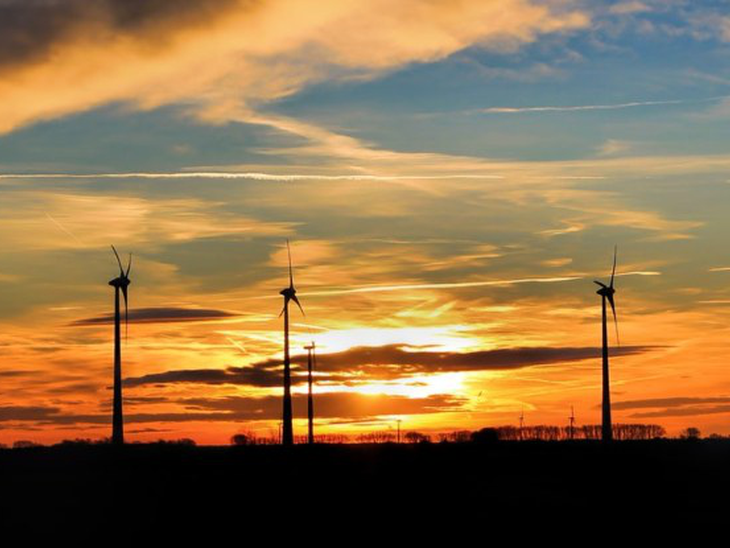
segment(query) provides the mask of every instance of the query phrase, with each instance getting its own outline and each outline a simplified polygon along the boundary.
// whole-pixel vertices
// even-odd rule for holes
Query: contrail
[[[433,283],[429,284],[408,284],[385,286],[369,286],[301,293],[302,295],[311,296],[322,296],[365,293],[378,292],[387,292],[411,290],[438,289],[447,289],[477,287],[492,286],[502,286],[529,283],[550,283],[571,281],[583,279],[583,277],[575,276],[569,276],[565,277],[541,278],[529,278],[510,280],[498,280],[474,282]]]
[[[418,179],[425,180],[460,179],[504,179],[502,175],[480,174],[404,175],[376,175],[362,174],[340,175],[292,174],[273,174],[254,172],[169,172],[165,173],[145,172],[111,173],[82,174],[66,173],[0,174],[0,179],[109,179],[236,179],[262,181],[287,182],[328,180],[326,181],[397,181]]]
[[[46,211],[45,215],[57,228],[77,242],[78,244],[83,245],[83,244],[72,232],[67,229],[59,222],[55,219],[48,213]]]
[[[303,292],[297,294],[308,297],[329,296],[383,292],[392,292],[414,290],[443,289],[455,289],[475,287],[502,287],[521,284],[536,283],[556,283],[590,279],[596,275],[583,274],[571,276],[536,278],[528,278],[466,282],[427,283],[417,284],[375,285],[350,287],[328,290]],[[615,277],[636,276],[659,276],[662,272],[654,271],[631,271],[623,273],[617,273]],[[275,299],[279,296],[264,296],[242,297],[248,299]],[[221,302],[233,300],[231,297],[216,301]],[[240,300],[240,296],[234,300]]]
[[[227,339],[229,343],[237,349],[242,353],[244,354],[248,354],[248,352],[243,345],[242,345],[236,341],[229,337]]]
[[[581,111],[604,110],[614,110],[641,107],[650,106],[660,106],[712,102],[727,98],[729,96],[718,96],[709,98],[693,100],[675,100],[653,101],[638,101],[614,104],[575,105],[571,106],[543,106],[521,107],[492,107],[474,110],[473,112],[492,114],[505,114],[524,113],[547,112],[568,112]]]
[[[505,286],[533,283],[556,283],[588,279],[587,275],[574,276],[551,277],[541,278],[526,278],[507,280],[496,280],[472,282],[462,282],[415,284],[407,284],[380,286],[368,286],[299,293],[304,296],[323,296],[380,292],[437,289],[452,289],[478,287]],[[661,272],[651,271],[631,271],[633,272],[617,273],[616,276],[659,276]]]

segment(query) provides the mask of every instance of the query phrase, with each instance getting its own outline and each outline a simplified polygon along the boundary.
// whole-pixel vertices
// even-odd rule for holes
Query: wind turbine
[[[572,440],[574,439],[574,435],[575,429],[574,431],[575,419],[574,408],[575,407],[571,406],[571,414],[569,418],[569,439]]]
[[[611,415],[610,393],[609,370],[608,335],[607,320],[607,302],[612,310],[616,334],[617,344],[620,344],[618,334],[618,326],[614,296],[616,292],[614,287],[617,259],[617,247],[615,247],[613,265],[609,286],[599,281],[593,281],[601,287],[596,293],[602,297],[602,441],[607,442],[612,441],[613,437]]]
[[[290,301],[294,301],[304,316],[304,311],[296,295],[296,290],[294,286],[291,256],[289,240],[287,239],[288,264],[289,272],[289,286],[279,292],[284,298],[284,305],[279,317],[284,314],[284,389],[283,408],[282,445],[287,446],[293,445],[293,431],[292,410],[291,387],[290,355],[289,348],[289,305]]]
[[[112,443],[116,445],[124,444],[122,397],[121,364],[121,324],[120,301],[120,291],[124,298],[125,316],[125,339],[128,334],[128,287],[131,283],[129,277],[132,261],[132,256],[130,252],[128,265],[125,271],[116,248],[112,245],[112,249],[118,263],[120,271],[119,276],[113,279],[109,283],[115,290],[114,335],[114,366]]]
[[[314,444],[314,417],[313,394],[313,378],[312,374],[313,370],[316,366],[315,344],[313,340],[311,345],[304,347],[308,352],[308,444]]]
[[[523,437],[524,416],[524,409],[522,409],[519,418],[519,440],[522,441]]]

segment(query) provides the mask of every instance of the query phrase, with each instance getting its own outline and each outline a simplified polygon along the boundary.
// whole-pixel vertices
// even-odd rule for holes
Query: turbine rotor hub
[[[597,294],[608,298],[612,297],[615,293],[616,292],[614,288],[608,287],[602,287],[596,292]]]
[[[109,281],[109,285],[114,287],[118,287],[121,288],[129,286],[131,282],[129,279],[130,278],[122,277],[121,276],[116,278]]]

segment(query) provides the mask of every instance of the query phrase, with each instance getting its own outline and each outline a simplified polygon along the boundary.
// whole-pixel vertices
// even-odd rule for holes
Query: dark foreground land
[[[421,535],[430,531],[481,531],[487,539],[492,532],[515,526],[525,529],[548,526],[557,531],[577,523],[602,529],[607,520],[615,527],[674,527],[680,524],[722,525],[730,519],[730,440],[617,442],[607,448],[596,442],[501,442],[493,444],[345,445],[297,446],[289,450],[276,446],[224,447],[192,447],[168,445],[133,445],[118,449],[104,445],[0,450],[0,523],[3,531],[72,531],[76,537],[116,534],[191,530],[234,533],[251,540],[263,534],[279,540],[288,534],[325,536],[347,527],[348,535],[389,536],[394,530]]]

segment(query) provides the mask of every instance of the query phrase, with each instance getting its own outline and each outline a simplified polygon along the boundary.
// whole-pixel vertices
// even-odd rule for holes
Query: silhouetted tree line
[[[472,432],[465,430],[460,430],[447,433],[440,433],[438,436],[439,441],[443,443],[462,443],[466,442],[471,441]]]
[[[315,437],[315,442],[323,444],[343,444],[351,442],[351,437],[343,434],[317,434]]]
[[[501,441],[526,441],[530,440],[549,441],[584,440],[601,440],[601,425],[564,426],[540,425],[518,427],[509,425],[505,426],[484,428],[477,431],[461,430],[436,434],[436,439],[441,443],[481,443]],[[321,434],[316,437],[317,443],[332,444],[345,444],[354,442],[368,444],[393,443],[397,441],[395,433],[389,430],[361,433],[354,438],[343,434]],[[666,437],[666,431],[664,427],[654,424],[613,424],[614,440],[648,440]],[[235,434],[230,441],[233,446],[279,444],[278,438],[257,436],[253,432]],[[402,439],[404,443],[431,443],[435,440],[432,435],[414,431],[408,431],[403,434]],[[680,437],[687,438],[697,437],[699,433],[685,431]],[[306,436],[295,437],[295,443],[302,444],[307,442]]]
[[[436,439],[441,443],[486,443],[500,441],[524,441],[533,440],[546,441],[585,440],[601,440],[601,425],[562,426],[540,425],[519,427],[508,425],[504,426],[484,428],[476,431],[460,430],[437,434]],[[394,443],[398,440],[392,430],[367,432],[353,437],[343,434],[318,434],[315,442],[325,444],[345,444],[354,442],[371,444],[376,443]],[[648,440],[667,437],[665,427],[654,424],[613,424],[614,440]],[[276,445],[281,442],[277,436],[262,436],[250,431],[233,435],[230,439],[230,444],[236,446],[259,445]],[[435,440],[432,435],[409,430],[402,435],[403,442],[412,444],[423,443],[430,443]],[[110,443],[109,437],[97,440],[85,439],[62,440],[55,446],[72,446],[95,445]],[[143,444],[195,446],[196,442],[189,438],[168,440],[159,440]],[[701,439],[701,431],[694,427],[688,427],[679,434],[680,439]],[[39,443],[27,440],[18,440],[11,445],[13,449],[41,447]],[[299,436],[294,439],[297,444],[307,444],[307,436]],[[711,434],[710,439],[724,439],[725,435]],[[0,449],[8,449],[8,445],[0,444]],[[132,444],[141,445],[143,441]]]
[[[240,433],[233,435],[230,439],[230,444],[236,446],[259,445],[275,445],[281,443],[277,437],[265,436],[261,436],[251,432],[247,432],[245,433]]]
[[[360,443],[392,443],[396,441],[396,435],[389,431],[376,431],[358,435],[356,439]]]
[[[591,440],[601,439],[601,425],[564,426],[542,425],[526,426],[521,428],[513,426],[504,426],[493,428],[497,439],[507,441],[525,441],[529,440],[552,441],[561,441],[574,439]],[[647,440],[665,437],[667,432],[664,427],[654,424],[613,424],[613,435],[615,440]]]

